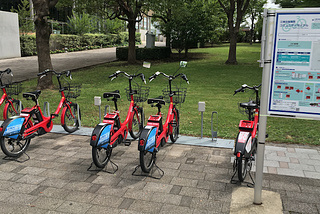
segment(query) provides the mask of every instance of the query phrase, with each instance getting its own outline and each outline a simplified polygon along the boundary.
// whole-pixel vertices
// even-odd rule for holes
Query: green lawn
[[[262,75],[262,70],[257,62],[260,56],[260,44],[254,44],[251,46],[247,44],[238,44],[237,49],[237,57],[238,65],[226,65],[223,63],[227,60],[228,50],[228,45],[223,45],[211,48],[196,49],[190,50],[191,59],[189,59],[187,68],[182,68],[179,72],[185,73],[190,81],[190,86],[180,78],[174,81],[179,87],[187,87],[187,94],[185,102],[180,107],[181,113],[180,130],[180,134],[199,136],[201,131],[200,128],[201,119],[198,110],[198,102],[203,100],[206,104],[206,110],[204,114],[204,136],[211,136],[211,111],[218,111],[218,137],[225,138],[234,139],[238,132],[239,119],[246,119],[246,116],[239,113],[238,108],[238,102],[248,100],[249,93],[240,93],[233,97],[233,91],[245,83],[248,85],[257,85],[261,83]],[[99,123],[98,112],[98,107],[94,105],[94,96],[101,96],[105,92],[119,89],[122,97],[119,106],[121,113],[121,122],[125,119],[129,104],[126,98],[124,88],[128,86],[128,80],[123,77],[115,79],[111,82],[108,76],[118,70],[126,71],[127,73],[132,74],[139,69],[142,65],[128,65],[123,62],[116,62],[97,66],[84,70],[73,72],[73,82],[82,84],[81,96],[76,101],[80,104],[82,116],[82,125],[92,127]],[[269,135],[268,141],[319,145],[320,141],[320,134],[317,121],[291,119],[277,118],[268,118],[267,127],[267,132]],[[157,71],[161,71],[172,75],[179,66],[179,62],[172,60],[169,62],[153,61],[150,69],[144,68],[140,70],[147,78]],[[59,90],[44,90],[40,96],[40,102],[42,106],[44,101],[50,101],[50,112],[54,111],[60,99]],[[161,90],[166,87],[168,81],[162,78],[158,78],[146,85],[151,87],[149,97],[155,97],[163,94]],[[36,85],[36,79],[22,83],[25,91],[33,90]],[[149,107],[145,102],[144,106],[146,118],[151,114],[155,114],[157,109]],[[113,103],[102,99],[102,106],[107,104],[112,105]],[[168,104],[163,109],[165,118],[168,108]],[[29,106],[33,104],[23,100],[24,106]],[[137,83],[142,83],[140,79],[136,79]],[[55,123],[59,123],[59,119],[55,119]],[[22,99],[20,94],[19,98]]]

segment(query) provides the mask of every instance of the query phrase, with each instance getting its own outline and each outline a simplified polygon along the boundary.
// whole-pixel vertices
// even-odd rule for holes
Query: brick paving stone
[[[231,191],[215,191],[211,190],[209,194],[209,199],[213,199],[214,201],[225,202],[231,202]]]
[[[82,202],[80,203],[85,203],[89,204],[96,196],[96,194],[92,193],[77,191],[70,191],[68,195],[64,198],[64,200],[73,201]]]
[[[63,204],[64,200],[60,199],[47,197],[43,196],[38,198],[33,202],[32,201],[32,205],[37,207],[40,208],[44,209],[53,210],[57,209],[59,206]]]
[[[14,193],[4,190],[0,190],[0,201],[6,200],[5,199],[13,194]]]
[[[12,185],[11,185],[6,189],[9,191],[11,191],[17,193],[26,193],[26,194],[30,193],[38,187],[37,185],[32,184],[16,183],[12,183]]]
[[[172,194],[162,193],[154,192],[151,196],[151,200],[149,201],[156,202],[160,202],[166,204],[168,204],[179,205],[180,203],[184,198],[184,196],[176,195]]]
[[[18,174],[11,172],[0,172],[0,180],[9,180],[16,176]]]
[[[152,182],[148,182],[144,188],[143,190],[147,191],[158,192],[169,193],[173,186],[174,185],[168,184],[164,184]]]
[[[28,194],[18,193],[14,194],[13,194],[7,197],[2,201],[5,202],[16,204],[25,205],[26,205],[30,204],[38,198],[37,196],[33,196]]]
[[[289,168],[292,169],[307,171],[311,171],[315,172],[316,170],[315,171],[315,166],[303,164],[289,163],[288,164]]]
[[[140,181],[129,179],[121,179],[119,183],[116,185],[119,187],[125,187],[131,189],[141,190],[145,187],[146,183],[145,181]],[[170,180],[172,179],[171,177]]]
[[[65,187],[68,183],[70,181],[60,179],[52,178],[47,178],[47,179],[40,183],[40,185],[44,186],[48,186],[52,187],[61,188]]]
[[[134,200],[129,198],[125,198],[118,207],[118,209],[127,209],[131,206],[134,201]]]
[[[90,174],[85,173],[71,172],[70,173],[66,173],[62,178],[61,176],[61,179],[75,181],[84,181],[90,177]]]
[[[203,189],[194,188],[190,187],[182,187],[180,194],[181,195],[193,197],[202,198],[208,198],[209,194],[209,190]]]
[[[191,203],[190,207],[196,209],[212,211],[214,213],[222,213],[222,207],[224,203],[222,202],[216,202],[211,199],[197,198],[193,198],[193,199]]]
[[[169,204],[163,204],[163,205],[160,211],[160,214],[192,214],[194,209],[188,208],[190,207],[185,207],[177,206]]]
[[[286,157],[286,156],[285,152],[281,151],[276,151],[277,155],[278,156],[282,157]]]
[[[281,161],[279,162],[280,168],[289,168],[289,166],[287,162],[283,162]]]
[[[320,154],[309,154],[307,155],[311,158],[310,159],[316,160],[320,160]]]
[[[293,210],[293,212],[302,213],[316,213],[318,212],[317,208],[315,204],[302,203],[295,201],[283,201],[283,205],[284,209],[290,212],[290,214]]]
[[[277,174],[277,168],[275,167],[268,167],[270,166],[267,167],[268,173]]]
[[[42,186],[38,186],[36,189],[29,193],[31,195],[38,196],[42,194],[44,190],[45,190],[49,187]]]
[[[67,173],[69,172],[57,170],[51,169],[46,169],[46,170],[39,174],[39,176],[47,177],[52,178],[60,178],[62,177]]]
[[[101,184],[93,184],[89,187],[90,188],[85,191],[91,193],[95,193],[103,186]]]
[[[152,196],[155,192],[139,190],[132,189],[128,189],[125,193],[123,197],[128,198],[141,200],[150,201],[152,197]]]
[[[118,214],[121,212],[119,211],[121,210],[110,207],[101,206],[97,205],[93,205],[86,213],[87,214],[98,214],[96,213],[103,214]]]
[[[320,172],[305,171],[304,172],[305,176],[311,178],[320,179]]]
[[[45,180],[46,178],[44,177],[32,175],[27,174],[27,175],[24,176],[17,180],[17,182],[21,183],[32,184],[38,184]]]
[[[98,194],[109,195],[117,197],[122,197],[128,189],[129,188],[122,188],[111,186],[102,186],[96,193]]]
[[[182,188],[182,186],[177,185],[173,185],[172,189],[170,190],[170,194],[178,195],[180,192]]]
[[[296,152],[295,148],[287,148],[287,152],[292,153],[296,153]]]
[[[301,170],[293,169],[281,168],[277,168],[277,171],[279,175],[285,175],[292,176],[305,177],[305,175],[303,171]]]
[[[300,189],[299,185],[294,183],[290,183],[281,181],[272,181],[271,179],[270,184],[270,188],[274,189],[285,190],[292,191],[301,192]]]
[[[187,170],[189,171],[202,172],[204,168],[205,167],[200,165],[186,164],[181,164],[179,168],[179,170],[183,171]]]
[[[72,190],[76,191],[80,191],[85,192],[89,190],[92,186],[93,184],[85,182],[71,181],[69,182],[68,183],[68,184],[64,186],[64,189]]]
[[[210,181],[200,180],[198,182],[197,188],[204,189],[212,190],[217,191],[225,191],[226,189],[226,183]]]
[[[179,176],[179,177],[191,179],[204,179],[206,174],[207,173],[202,172],[192,171],[180,171]]]
[[[142,213],[146,213],[157,214],[159,213],[162,206],[162,203],[156,202],[144,201],[138,200],[136,200],[131,204],[129,209],[132,210],[137,211]]]
[[[264,166],[271,167],[279,167],[279,161],[271,160],[264,160]]]
[[[179,196],[181,197],[180,202],[181,203],[175,205],[179,205],[185,207],[190,207],[190,205],[192,201],[192,197],[188,196],[181,196],[183,197]]]
[[[185,186],[196,187],[198,182],[198,180],[189,179],[185,178],[180,178],[174,177],[171,182],[170,184],[174,185]]]
[[[179,163],[175,163],[163,161],[160,162],[156,164],[161,168],[176,169],[176,170],[179,169],[179,168],[181,164]]]
[[[318,194],[314,193],[313,194],[309,193],[301,193],[290,191],[286,191],[286,196],[287,194],[288,199],[292,199],[292,200],[304,203],[311,203],[316,204],[320,202],[320,196]]]
[[[289,158],[291,163],[299,164],[300,163],[298,158],[291,157]]]
[[[122,198],[112,196],[104,195],[96,195],[92,201],[89,203],[101,206],[110,207],[116,208],[120,206],[120,204],[126,199],[121,197]]]
[[[70,201],[64,201],[62,205],[59,206],[56,210],[58,211],[70,213],[80,214],[85,213],[90,209],[92,205],[83,203],[76,202]]]
[[[302,153],[313,154],[318,155],[319,154],[317,150],[311,149],[296,148],[295,149],[297,153]]]

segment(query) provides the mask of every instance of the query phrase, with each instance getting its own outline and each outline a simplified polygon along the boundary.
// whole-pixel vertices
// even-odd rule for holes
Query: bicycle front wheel
[[[21,156],[27,149],[30,143],[31,139],[20,140],[12,139],[13,138],[0,137],[1,150],[5,153],[4,154],[10,157],[14,157],[16,158]]]
[[[239,155],[241,156],[237,158],[237,163],[238,177],[239,181],[243,182],[244,181],[247,174],[248,162],[248,158],[244,158],[242,154]]]
[[[140,151],[140,165],[143,172],[148,173],[149,173],[154,164],[153,153],[148,151]]]
[[[12,102],[12,106],[10,102],[8,102],[6,103],[6,107],[3,109],[6,109],[6,111],[4,111],[4,115],[3,116],[4,120],[5,120],[10,117],[14,116],[19,115],[21,111],[23,108],[22,104],[21,106],[21,110],[20,107],[20,101],[18,100],[11,100]]]
[[[170,138],[173,143],[176,142],[177,138],[178,140],[179,130],[179,113],[178,109],[175,109],[174,117],[172,123],[170,125],[172,128],[172,135],[171,133]]]
[[[82,118],[81,117],[80,107],[79,110],[79,116],[78,113],[77,104],[73,103],[71,104],[70,105],[70,109],[68,106],[64,107],[62,114],[64,115],[62,115],[64,118],[63,125],[62,125],[65,131],[69,133],[71,133],[77,130],[78,130],[79,124],[78,118]]]
[[[94,146],[92,148],[92,156],[94,164],[99,168],[104,168],[107,164],[110,159],[112,153],[112,149],[109,145],[107,148],[105,148]]]
[[[143,128],[144,121],[144,117],[143,110],[142,108],[137,108],[134,110],[134,114],[131,123],[131,130],[129,131],[131,136],[133,139],[137,139],[140,135]],[[135,111],[136,110],[138,111]]]

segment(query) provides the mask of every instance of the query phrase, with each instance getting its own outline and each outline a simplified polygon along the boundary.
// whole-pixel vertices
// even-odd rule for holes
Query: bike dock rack
[[[217,142],[217,138],[218,126],[218,113],[217,111],[213,111],[211,115],[211,129],[212,141]],[[213,125],[213,118],[215,113],[216,115],[216,129],[214,132]]]

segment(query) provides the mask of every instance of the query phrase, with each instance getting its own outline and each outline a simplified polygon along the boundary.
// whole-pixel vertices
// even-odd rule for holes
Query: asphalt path
[[[117,60],[116,55],[116,47],[110,48],[104,48],[100,49],[90,50],[75,52],[71,52],[55,54],[51,54],[51,58],[54,70],[58,72],[69,70],[73,70],[87,67],[95,65],[109,62]],[[22,57],[6,59],[0,59],[0,70],[4,70],[8,68],[12,70],[14,76],[12,80],[14,82],[19,82],[37,77],[37,73],[39,73],[38,66],[38,60],[37,56],[32,56],[28,57]]]

